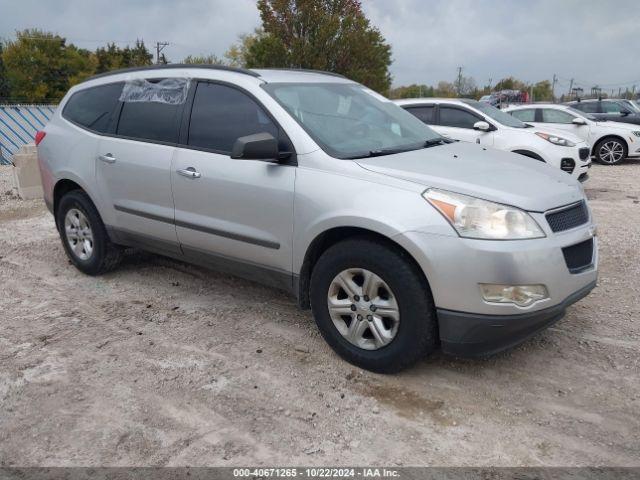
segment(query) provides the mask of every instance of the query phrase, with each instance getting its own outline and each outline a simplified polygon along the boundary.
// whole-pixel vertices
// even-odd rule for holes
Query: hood
[[[463,142],[454,143],[391,155],[356,160],[360,166],[371,171],[420,184],[426,188],[433,187],[473,196],[535,212],[540,212],[582,200],[584,196],[582,188],[578,181],[563,171],[539,161],[516,154],[483,147],[475,144]]]

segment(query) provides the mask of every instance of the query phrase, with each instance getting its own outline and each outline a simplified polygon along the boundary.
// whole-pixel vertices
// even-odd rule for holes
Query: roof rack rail
[[[255,77],[260,77],[259,74],[251,70],[227,66],[222,65],[204,64],[167,64],[165,65],[154,65],[139,67],[135,67],[113,70],[95,75],[84,81],[86,81],[118,74],[132,72],[147,71],[169,69],[192,68],[196,68],[227,71],[245,74]]]
[[[285,71],[300,72],[322,74],[337,77],[344,78],[348,78],[343,75],[338,73],[333,72],[314,69],[293,68],[281,67],[270,67],[266,68],[259,68],[256,70],[266,70]]]

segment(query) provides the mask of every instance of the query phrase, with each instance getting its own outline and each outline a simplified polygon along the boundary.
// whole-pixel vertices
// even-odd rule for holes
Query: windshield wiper
[[[440,138],[430,139],[419,145],[414,148],[393,148],[372,150],[365,154],[350,156],[345,159],[357,159],[375,157],[395,154],[418,150],[418,149],[431,147],[455,142],[456,140],[439,137]]]
[[[444,137],[440,137],[434,139],[426,140],[423,145],[423,148],[427,148],[439,145],[440,145],[452,143],[456,140],[446,138]]]

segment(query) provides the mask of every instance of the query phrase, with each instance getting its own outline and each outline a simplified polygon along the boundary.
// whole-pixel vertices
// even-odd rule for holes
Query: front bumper
[[[591,222],[574,229],[553,233],[543,213],[530,213],[546,234],[545,238],[525,240],[503,241],[475,240],[423,232],[407,232],[394,238],[417,260],[428,280],[438,313],[440,336],[444,350],[453,353],[472,352],[488,354],[521,342],[527,337],[561,318],[567,306],[583,297],[596,285],[598,258],[597,238],[593,237],[595,227]],[[480,283],[515,285],[531,285],[544,284],[547,288],[550,297],[526,307],[509,304],[490,303],[482,299]],[[591,263],[578,270],[570,270],[563,252],[569,247],[576,246],[590,239],[594,242]]]
[[[514,315],[480,315],[441,309],[437,310],[440,328],[441,347],[444,352],[452,355],[470,357],[490,355],[519,344],[536,333],[548,327],[562,318],[567,307],[585,297],[597,284],[593,281],[568,297],[560,304],[537,311]]]

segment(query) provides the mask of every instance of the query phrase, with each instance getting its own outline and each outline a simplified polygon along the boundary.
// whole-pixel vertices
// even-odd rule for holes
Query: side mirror
[[[278,142],[271,134],[264,132],[238,138],[234,143],[231,154],[231,158],[245,160],[259,160],[277,163],[279,155],[278,146]]]
[[[621,116],[625,117],[631,114],[632,113],[628,110],[621,110]]]
[[[484,121],[478,121],[473,125],[473,129],[485,132],[487,132],[491,130],[491,126],[488,122]]]
[[[573,119],[572,122],[574,125],[582,126],[586,125],[586,120],[580,117],[577,117]]]

